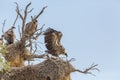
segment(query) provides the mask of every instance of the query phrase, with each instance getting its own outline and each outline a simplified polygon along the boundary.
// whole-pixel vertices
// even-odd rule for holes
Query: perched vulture
[[[37,20],[34,20],[26,24],[25,29],[25,35],[28,37],[32,36],[35,32],[37,28],[38,22]]]
[[[15,27],[10,28],[8,31],[5,32],[3,36],[4,38],[7,42],[7,44],[11,44],[14,43],[14,42],[16,38],[16,37],[13,30]]]
[[[67,56],[66,51],[65,53],[65,48],[61,45],[60,40],[61,42],[62,33],[59,31],[55,30],[51,28],[48,28],[44,33],[45,37],[44,38],[45,45],[48,50],[47,51],[48,53],[52,55],[57,57],[61,54],[63,54]]]

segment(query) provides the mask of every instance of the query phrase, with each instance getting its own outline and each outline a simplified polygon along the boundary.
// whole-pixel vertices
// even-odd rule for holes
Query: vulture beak
[[[65,56],[68,57],[67,53],[65,53]]]

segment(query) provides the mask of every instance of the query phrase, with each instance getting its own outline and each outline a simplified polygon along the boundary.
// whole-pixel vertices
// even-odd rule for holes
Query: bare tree
[[[50,44],[48,48],[49,50],[50,51],[49,53],[53,55],[50,57],[48,56],[48,52],[46,52],[40,55],[37,54],[38,47],[37,46],[38,44],[36,43],[35,46],[34,46],[33,45],[33,40],[37,41],[40,35],[41,36],[43,32],[43,28],[45,25],[45,24],[40,28],[36,27],[38,26],[38,19],[41,14],[42,16],[42,14],[47,6],[43,7],[41,11],[34,17],[30,17],[32,18],[30,22],[26,22],[26,20],[28,16],[29,13],[33,11],[33,8],[29,10],[28,11],[30,4],[31,6],[31,2],[26,5],[25,7],[24,14],[21,13],[19,6],[17,2],[15,2],[16,6],[16,11],[17,15],[12,27],[15,27],[15,25],[17,21],[18,18],[20,18],[22,22],[21,25],[18,26],[20,36],[20,40],[17,41],[8,45],[4,44],[3,46],[7,46],[5,48],[6,51],[3,54],[5,55],[5,59],[9,62],[10,66],[10,69],[7,71],[2,72],[4,73],[0,73],[0,76],[1,80],[71,80],[70,77],[70,73],[74,72],[76,71],[81,73],[95,75],[91,72],[89,71],[94,70],[100,71],[99,70],[99,69],[95,67],[99,66],[96,64],[92,64],[88,69],[87,67],[84,71],[74,68],[70,62],[73,60],[64,60],[59,57],[60,54],[66,54],[65,53],[65,51],[64,52],[64,53],[60,51],[62,49],[60,49],[61,47],[65,50],[62,45],[61,45],[60,41],[62,36],[62,32],[61,32],[54,30],[54,32],[50,33],[50,34],[46,39],[45,43]],[[33,58],[45,59],[43,60],[44,61],[34,65],[24,65],[24,62],[27,61],[31,62],[29,61]],[[4,21],[2,30],[3,34],[4,35],[5,35],[4,31],[5,21]],[[52,54],[54,53],[56,54],[56,52],[59,52],[59,53],[57,53],[57,56]],[[47,37],[46,33],[43,34]],[[51,49],[50,50],[49,48],[53,48]],[[28,75],[32,74],[31,75],[31,76]],[[51,57],[54,56],[56,57]],[[9,37],[8,39],[10,39]],[[33,48],[34,47],[34,50],[33,49]],[[50,40],[52,41],[49,41]],[[56,51],[53,51],[54,50]]]

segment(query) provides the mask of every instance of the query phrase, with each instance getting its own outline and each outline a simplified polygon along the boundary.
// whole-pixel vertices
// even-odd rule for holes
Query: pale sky
[[[34,15],[38,13],[42,8],[44,6],[48,6],[48,7],[39,19],[39,26],[43,25],[41,24],[46,24],[45,28],[50,27],[55,28],[53,29],[59,30],[64,33],[63,34],[62,43],[66,49],[68,54],[69,58],[76,58],[76,61],[74,61],[70,64],[73,64],[76,68],[81,69],[85,69],[85,68],[90,66],[93,62],[100,65],[98,67],[100,70],[100,72],[93,71],[94,74],[96,74],[96,77],[89,75],[79,74],[81,73],[76,72],[71,74],[72,78],[72,80],[119,80],[120,78],[120,62],[119,64],[120,56],[120,6],[120,1],[118,0],[2,0],[0,3],[0,19],[1,27],[4,20],[5,19],[7,19],[6,26],[5,30],[11,26],[14,20],[16,15],[15,10],[15,6],[14,2],[18,2],[22,10],[27,3],[31,1],[32,3],[31,7],[29,8],[34,8],[33,12],[30,14]],[[30,21],[30,18],[28,18],[28,21]],[[2,34],[0,31],[0,35]]]

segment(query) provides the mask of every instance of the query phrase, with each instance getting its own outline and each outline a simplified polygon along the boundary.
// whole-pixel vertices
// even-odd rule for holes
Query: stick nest
[[[67,61],[66,61],[59,59],[60,60],[54,59],[48,59],[38,64],[34,65],[27,66],[19,68],[13,68],[7,73],[3,76],[3,80],[70,80],[70,73],[75,71],[75,68]]]

